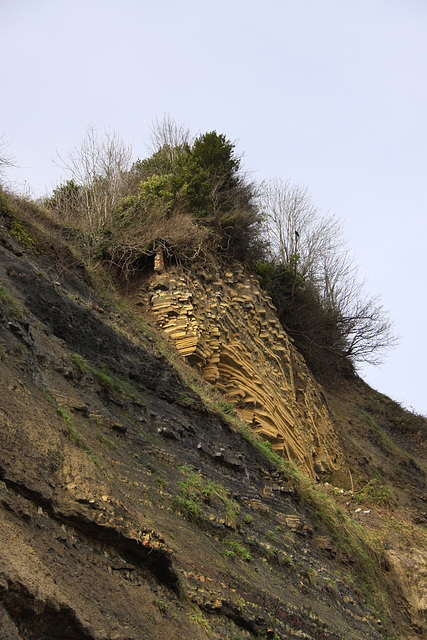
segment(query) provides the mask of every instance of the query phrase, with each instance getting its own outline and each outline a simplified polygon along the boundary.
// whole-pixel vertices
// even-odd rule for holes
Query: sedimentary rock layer
[[[343,467],[343,457],[321,391],[278,320],[276,311],[270,299],[261,289],[256,277],[246,274],[240,264],[228,269],[196,269],[192,272],[176,268],[154,276],[148,287],[140,292],[141,300],[146,301],[149,293],[150,308],[155,314],[160,326],[182,355],[199,367],[205,380],[216,386],[235,407],[242,418],[257,432],[269,441],[273,449],[294,462],[312,477],[330,473]]]

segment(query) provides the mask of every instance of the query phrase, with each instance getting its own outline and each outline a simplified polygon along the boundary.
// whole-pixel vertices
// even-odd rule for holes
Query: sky
[[[308,188],[314,204],[327,214],[340,218],[350,248],[354,251],[367,294],[379,295],[401,341],[380,367],[365,366],[358,373],[371,386],[417,412],[427,414],[425,321],[427,317],[425,246],[427,222],[427,0],[214,0],[72,0],[0,0],[2,78],[0,108],[0,133],[17,165],[6,174],[14,189],[39,198],[52,190],[65,176],[57,162],[83,141],[88,126],[116,132],[133,148],[134,158],[146,157],[152,123],[167,114],[195,134],[215,130],[235,142],[253,181],[279,177]]]

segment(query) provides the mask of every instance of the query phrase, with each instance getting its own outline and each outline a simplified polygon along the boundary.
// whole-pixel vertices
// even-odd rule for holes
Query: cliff
[[[196,267],[192,270],[172,269],[151,279],[149,285],[139,295],[139,303],[154,314],[156,321],[182,356],[198,368],[204,380],[215,386],[236,408],[239,415],[254,431],[271,443],[273,451],[293,462],[311,477],[329,477],[345,468],[344,457],[334,430],[321,389],[315,382],[305,364],[277,319],[277,313],[270,299],[261,289],[257,278],[247,273],[238,262],[229,267],[210,266],[209,270]]]
[[[321,388],[276,320],[274,309],[254,278],[238,264],[187,269],[170,267],[162,274],[149,273],[124,295],[93,286],[93,278],[62,244],[35,227],[28,226],[37,243],[37,252],[25,251],[4,219],[0,231],[0,529],[0,636],[12,640],[182,638],[305,638],[334,640],[426,637],[425,435],[426,419],[406,412],[355,377],[338,379]]]

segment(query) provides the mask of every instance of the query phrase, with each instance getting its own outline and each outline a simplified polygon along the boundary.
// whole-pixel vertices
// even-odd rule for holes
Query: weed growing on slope
[[[15,299],[8,291],[4,286],[0,286],[0,300],[9,306],[9,314],[13,317],[19,320],[24,316],[24,309]]]
[[[101,466],[97,459],[94,456],[92,450],[85,442],[74,425],[73,425],[70,417],[56,402],[49,394],[45,393],[44,398],[54,407],[57,412],[67,424],[67,429],[65,433],[72,443],[81,449],[97,467]]]
[[[71,353],[69,357],[71,361],[80,373],[84,375],[85,374],[89,371],[89,366],[85,359],[79,354],[75,353]]]
[[[106,369],[105,365],[100,365],[100,369],[91,365],[79,354],[75,353],[71,353],[69,357],[76,369],[83,375],[91,374],[101,387],[111,392],[115,392],[122,396],[125,394],[120,384]]]
[[[190,520],[197,522],[201,519],[202,513],[201,508],[203,504],[209,504],[215,496],[223,503],[225,519],[228,525],[234,527],[236,526],[240,508],[238,504],[229,497],[228,493],[224,487],[205,478],[194,471],[185,464],[180,467],[181,472],[186,476],[185,480],[177,483],[180,488],[180,494],[174,498],[173,504],[182,514]]]
[[[200,611],[195,611],[194,613],[190,615],[190,619],[197,624],[202,626],[208,634],[208,635],[212,635],[212,629],[210,625],[206,619]]]
[[[120,384],[109,374],[104,370],[98,369],[94,367],[89,367],[94,377],[101,386],[111,392],[117,392],[120,396],[124,395],[123,390]]]
[[[165,614],[167,613],[169,608],[169,604],[164,600],[160,598],[154,598],[153,603],[158,609],[161,613]]]
[[[113,451],[117,449],[116,445],[113,441],[108,438],[103,434],[99,434],[96,436],[99,442],[107,448]]]
[[[252,560],[252,557],[244,546],[233,540],[229,538],[225,538],[223,541],[223,544],[227,545],[232,551],[246,561],[249,562]],[[230,556],[232,554],[227,554]]]
[[[390,489],[377,478],[373,478],[359,490],[355,491],[354,496],[354,501],[359,504],[373,504],[384,507],[389,507],[393,503],[394,497]]]
[[[385,452],[391,455],[401,457],[407,457],[407,454],[402,451],[393,441],[380,425],[377,424],[377,423],[371,415],[365,411],[359,409],[358,411],[361,416],[363,416],[365,422],[377,436],[379,439]]]
[[[37,244],[36,240],[32,237],[19,220],[12,216],[11,221],[10,233],[22,246],[33,254],[37,253]]]

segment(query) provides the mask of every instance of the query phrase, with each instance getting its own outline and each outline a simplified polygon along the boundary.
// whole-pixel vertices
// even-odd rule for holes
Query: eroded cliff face
[[[343,468],[343,449],[354,473],[363,464],[369,479],[378,469],[405,492],[418,493],[415,514],[422,523],[426,494],[424,421],[407,441],[407,454],[401,413],[386,426],[388,438],[379,438],[379,425],[370,433],[363,414],[381,420],[388,402],[356,380],[347,381],[340,397],[327,399],[335,421],[331,421],[323,396],[287,337],[281,330],[269,301],[241,269],[189,272],[171,271],[153,278],[139,294],[140,312],[149,325],[143,331],[130,294],[118,304],[100,296],[85,280],[85,268],[72,262],[64,247],[47,244],[48,254],[26,255],[0,222],[0,637],[9,640],[108,640],[172,639],[223,640],[300,637],[315,640],[379,640],[386,637],[417,639],[426,636],[425,546],[406,542],[414,523],[407,514],[404,528],[391,532],[385,512],[355,501],[352,493],[326,483],[310,483],[310,494],[322,508],[328,492],[347,515],[342,526],[357,518],[358,528],[376,527],[388,551],[375,566],[390,585],[390,622],[381,621],[366,599],[374,593],[338,529],[328,528],[311,500],[304,500],[293,477],[267,458],[177,374],[186,367],[175,367],[161,355],[145,306],[178,347],[275,448],[292,458],[312,475]],[[204,382],[188,367],[200,390]],[[333,426],[340,435],[341,450]]]
[[[341,570],[347,560],[323,534],[319,536],[287,477],[217,414],[205,408],[199,397],[177,375],[173,367],[152,348],[151,338],[126,321],[114,306],[104,309],[85,286],[17,256],[0,243],[0,563],[0,637],[9,640],[115,640],[166,639],[229,640],[268,637],[288,638],[296,636],[314,640],[380,640],[381,623]]]
[[[270,299],[261,289],[256,276],[246,274],[241,264],[234,264],[232,268],[217,268],[186,270],[175,268],[154,276],[139,294],[141,304],[148,307],[156,316],[158,324],[183,356],[199,367],[204,379],[213,385],[230,401],[247,424],[271,443],[272,449],[289,459],[312,477],[329,476],[345,468],[344,458],[321,389],[314,380],[300,355],[277,319],[277,313]]]

